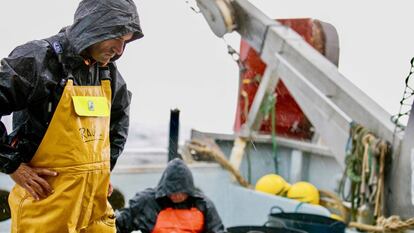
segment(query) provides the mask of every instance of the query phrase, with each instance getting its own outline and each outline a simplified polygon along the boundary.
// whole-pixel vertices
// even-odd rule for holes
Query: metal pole
[[[168,161],[170,161],[175,158],[181,158],[181,157],[178,153],[178,148],[179,128],[179,113],[180,113],[179,109],[172,109],[170,112],[170,118],[169,137],[168,157]]]

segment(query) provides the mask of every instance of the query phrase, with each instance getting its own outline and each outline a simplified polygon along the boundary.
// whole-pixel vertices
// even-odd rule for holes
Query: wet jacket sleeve
[[[8,57],[1,60],[0,65],[0,117],[25,108],[32,102],[44,95],[44,93],[38,88],[42,81],[37,76],[39,68],[39,62],[46,51],[41,49],[34,43],[29,43],[25,45],[17,47]],[[15,171],[22,161],[21,154],[3,147],[0,150],[0,172],[7,173],[11,173]]]
[[[18,47],[8,58],[5,58],[0,61],[0,116],[8,115],[15,111],[25,108],[33,95],[37,81],[34,77],[36,72],[36,61],[35,57],[29,56],[21,56],[22,50],[21,52]]]
[[[127,88],[127,86],[122,77],[118,71],[113,71],[117,73],[112,83],[113,87],[113,97],[111,111],[110,129],[111,155],[111,171],[115,165],[118,158],[122,152],[127,139],[129,126],[129,110],[131,99],[131,92]]]
[[[206,209],[204,213],[205,215],[205,227],[206,233],[224,233],[224,227],[222,223],[221,219],[212,201],[206,197],[205,196],[206,208]]]
[[[133,209],[129,208],[123,208],[119,210],[117,210],[116,215],[116,223],[117,233],[129,233],[137,229],[137,227],[135,223],[134,224],[134,220],[133,215],[134,217]]]
[[[159,210],[159,207],[155,200],[154,196],[154,192],[151,188],[144,191],[136,194],[129,202],[129,207],[117,211],[116,216],[116,221],[117,233],[128,233],[139,230],[143,233],[150,233],[154,227]]]

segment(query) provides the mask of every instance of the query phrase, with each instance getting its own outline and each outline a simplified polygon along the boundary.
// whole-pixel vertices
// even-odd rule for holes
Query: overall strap
[[[47,125],[50,122],[53,115],[54,109],[56,109],[58,102],[59,97],[63,92],[63,91],[68,79],[74,79],[73,77],[72,70],[67,66],[63,60],[63,56],[64,48],[59,40],[59,36],[56,35],[51,37],[44,39],[50,46],[52,48],[53,52],[56,56],[61,68],[63,72],[63,75],[60,80],[57,84],[55,89],[52,93],[49,98],[48,107],[47,112],[48,110],[48,115],[46,120]]]
[[[64,49],[60,41],[58,36],[54,36],[44,39],[51,47],[52,48],[55,55],[57,56],[59,64],[61,65],[64,75],[63,79],[67,80],[68,78],[73,79],[73,76],[72,71],[63,61],[63,53]]]

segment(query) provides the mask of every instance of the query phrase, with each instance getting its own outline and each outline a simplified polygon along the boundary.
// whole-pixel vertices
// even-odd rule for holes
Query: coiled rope
[[[382,206],[384,195],[384,169],[386,156],[389,155],[391,150],[390,145],[387,141],[377,137],[366,128],[356,123],[351,123],[350,136],[347,148],[345,163],[346,163],[346,167],[339,189],[343,195],[343,199],[351,202],[353,215],[351,219],[356,219],[357,209],[366,203],[375,205],[374,216],[378,218],[383,214]],[[351,183],[350,193],[347,195],[344,194],[345,186],[345,182],[348,177]]]

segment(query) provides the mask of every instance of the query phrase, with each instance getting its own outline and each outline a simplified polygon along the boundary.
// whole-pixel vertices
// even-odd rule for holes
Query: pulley
[[[207,21],[211,29],[215,35],[219,37],[223,37],[227,33],[232,32],[236,27],[235,17],[233,7],[231,4],[231,0],[197,0],[197,4],[201,12]]]

